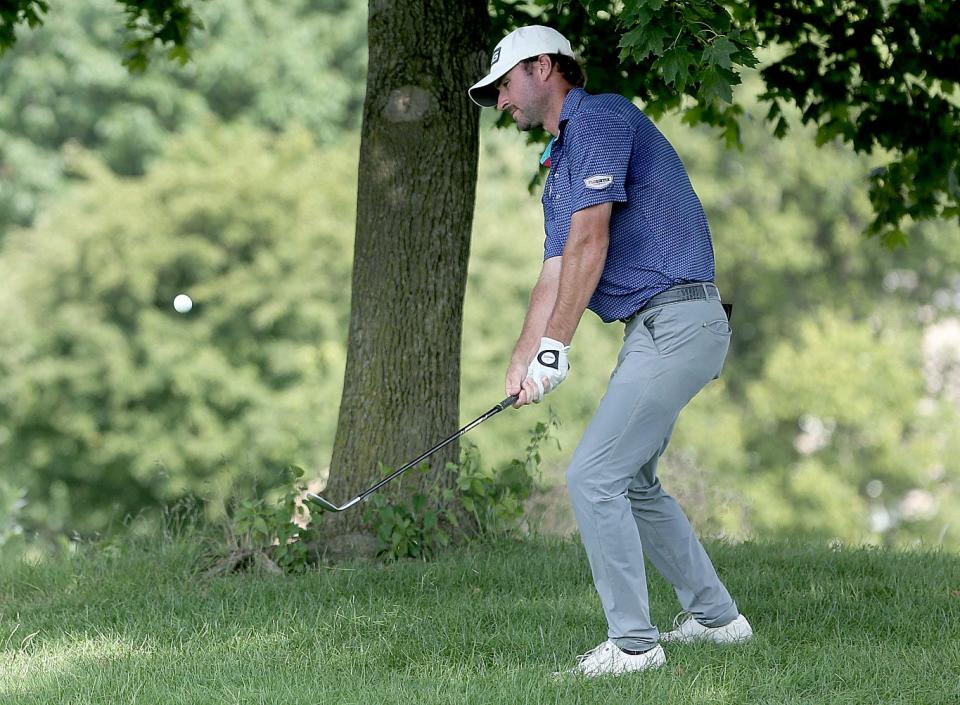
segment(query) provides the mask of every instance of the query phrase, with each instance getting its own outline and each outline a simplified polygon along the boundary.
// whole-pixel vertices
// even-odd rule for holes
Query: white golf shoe
[[[702,625],[688,613],[680,613],[674,620],[674,630],[660,635],[660,642],[682,643],[703,642],[719,644],[735,644],[744,642],[750,639],[753,634],[752,628],[747,620],[742,614],[728,624],[720,627],[713,628]]]
[[[663,648],[658,645],[652,649],[643,653],[634,655],[628,654],[622,651],[611,641],[607,640],[588,652],[577,657],[578,663],[576,667],[570,670],[553,674],[557,676],[573,676],[596,677],[606,675],[616,676],[631,672],[654,669],[663,665],[666,660]]]

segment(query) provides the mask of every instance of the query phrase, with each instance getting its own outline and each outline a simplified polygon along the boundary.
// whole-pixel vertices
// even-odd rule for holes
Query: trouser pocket
[[[672,368],[676,366],[686,367],[689,374],[705,383],[719,376],[729,347],[732,329],[719,302],[715,300],[705,301],[701,300],[666,305],[652,311],[642,319],[658,358]]]
[[[725,361],[732,333],[732,329],[727,318],[705,321],[702,325],[703,330],[712,338],[718,342],[723,344],[723,351],[720,365],[712,379],[718,379],[722,371]]]
[[[708,331],[722,337],[728,337],[732,334],[732,329],[727,319],[722,319],[707,321],[702,324]]]

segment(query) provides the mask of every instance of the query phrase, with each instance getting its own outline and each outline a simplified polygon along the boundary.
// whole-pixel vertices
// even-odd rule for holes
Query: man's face
[[[499,92],[497,110],[508,111],[521,131],[526,131],[543,125],[547,103],[547,93],[544,83],[538,79],[540,71],[538,64],[526,64],[520,63],[503,76],[497,84]]]

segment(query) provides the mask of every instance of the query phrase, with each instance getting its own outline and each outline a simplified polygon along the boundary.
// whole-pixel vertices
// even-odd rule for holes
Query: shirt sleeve
[[[611,113],[586,113],[577,115],[567,123],[564,135],[568,149],[571,187],[570,198],[573,212],[606,202],[627,202],[626,183],[633,145],[634,131],[621,117]]]
[[[556,232],[556,228],[551,219],[547,216],[545,219],[544,261],[553,257],[562,255],[565,244],[565,238],[558,238]]]

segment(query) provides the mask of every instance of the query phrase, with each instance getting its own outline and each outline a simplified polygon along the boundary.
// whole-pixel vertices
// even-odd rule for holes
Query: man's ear
[[[538,58],[538,63],[539,75],[544,82],[549,78],[554,68],[554,63],[548,54],[541,54]]]

